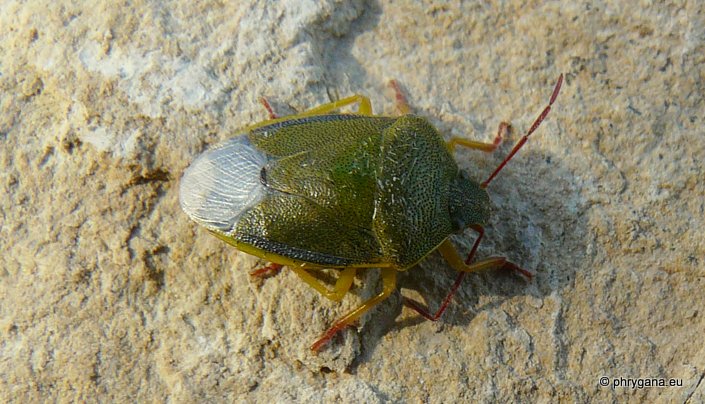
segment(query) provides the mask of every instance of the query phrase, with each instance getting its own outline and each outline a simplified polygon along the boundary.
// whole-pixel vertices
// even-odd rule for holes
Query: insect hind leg
[[[348,105],[359,103],[358,107],[357,114],[364,115],[372,115],[372,111],[371,102],[369,98],[363,95],[357,94],[332,102],[318,106],[298,114],[293,115],[291,118],[296,118],[329,113]]]
[[[411,108],[406,98],[403,94],[400,87],[399,83],[394,79],[389,82],[390,87],[394,90],[395,94],[396,107],[401,114],[404,115],[411,113]]]
[[[259,101],[267,111],[269,116],[269,119],[272,120],[279,118],[278,114],[274,111],[271,105],[268,100],[264,97],[259,97]]]
[[[283,117],[276,113],[269,102],[265,97],[260,97],[259,101],[268,113],[269,120],[254,126],[255,127],[270,123],[272,121],[286,119],[286,120],[300,118],[315,115],[327,114],[337,110],[345,106],[359,103],[358,110],[355,112],[360,115],[371,116],[372,112],[371,102],[367,96],[356,94],[337,101],[335,101],[318,106],[302,112],[286,116]]]
[[[283,266],[282,264],[272,263],[268,265],[260,268],[250,272],[250,276],[259,277],[263,278],[272,275],[279,273]]]

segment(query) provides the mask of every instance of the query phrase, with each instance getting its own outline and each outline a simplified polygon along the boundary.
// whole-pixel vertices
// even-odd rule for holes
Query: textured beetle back
[[[351,265],[371,265],[383,263],[401,270],[408,268],[431,252],[453,232],[449,210],[450,185],[458,169],[441,136],[426,119],[410,115],[397,118],[348,115],[322,115],[292,119],[258,127],[238,137],[229,140],[198,158],[184,174],[180,191],[182,209],[194,220],[238,246],[250,246],[257,250],[316,265],[339,268]]]
[[[259,202],[263,196],[263,187],[260,181],[260,171],[267,161],[266,155],[254,147],[246,136],[237,136],[226,141],[215,148],[204,153],[196,159],[183,175],[180,187],[180,202],[183,210],[195,221],[207,228],[225,234],[231,233],[240,217],[246,210]]]

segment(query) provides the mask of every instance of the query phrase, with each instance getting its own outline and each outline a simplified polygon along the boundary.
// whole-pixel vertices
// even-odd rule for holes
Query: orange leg
[[[271,263],[268,265],[250,272],[250,276],[260,277],[264,278],[273,275],[277,274],[283,267],[283,265],[274,263]]]
[[[396,278],[397,270],[394,268],[382,268],[382,272],[383,290],[376,296],[366,301],[357,308],[343,317],[331,326],[311,347],[312,351],[317,352],[340,331],[350,325],[368,311],[381,302],[388,298],[391,293],[396,289]]]
[[[271,105],[265,97],[261,97],[260,96],[259,101],[264,107],[267,111],[269,116],[269,119],[277,119],[278,115],[276,114],[271,106]]]
[[[396,80],[390,80],[389,85],[391,86],[395,93],[396,106],[400,113],[403,115],[411,113],[411,109],[405,97],[401,91],[401,88]]]

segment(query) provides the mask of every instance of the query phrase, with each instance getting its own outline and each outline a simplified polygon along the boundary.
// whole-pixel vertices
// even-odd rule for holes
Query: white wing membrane
[[[185,213],[195,221],[209,229],[227,234],[233,231],[240,216],[250,207],[258,203],[264,195],[264,188],[260,181],[260,171],[267,162],[266,155],[252,146],[246,136],[237,136],[222,143],[214,149],[204,152],[191,164],[182,177],[180,188],[180,204]]]

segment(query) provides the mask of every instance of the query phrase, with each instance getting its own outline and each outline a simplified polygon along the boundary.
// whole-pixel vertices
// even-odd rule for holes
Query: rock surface
[[[484,4],[331,0],[221,3],[137,1],[119,7],[110,2],[5,1],[0,16],[0,361],[0,400],[24,402],[46,400],[300,401],[407,402],[607,400],[698,402],[705,400],[705,315],[705,218],[705,7],[694,2],[634,8],[628,1]],[[437,307],[456,275],[436,253],[401,277],[400,291],[315,357],[306,348],[336,318],[379,290],[378,271],[368,271],[340,304],[327,301],[287,271],[266,280],[250,279],[248,272],[263,263],[220,242],[187,218],[178,207],[178,184],[181,173],[201,150],[266,117],[257,97],[267,96],[279,112],[291,113],[354,93],[370,95],[376,112],[395,113],[388,79],[398,79],[416,112],[429,118],[444,134],[490,141],[500,120],[512,121],[515,131],[494,155],[462,150],[456,154],[459,165],[483,180],[542,109],[560,72],[566,83],[553,111],[539,131],[490,188],[495,210],[479,255],[504,255],[537,274],[531,282],[495,271],[469,276],[442,321],[432,324],[401,305],[401,294]],[[678,387],[611,387],[619,377],[675,379]],[[455,241],[466,250],[474,238],[469,231]]]

